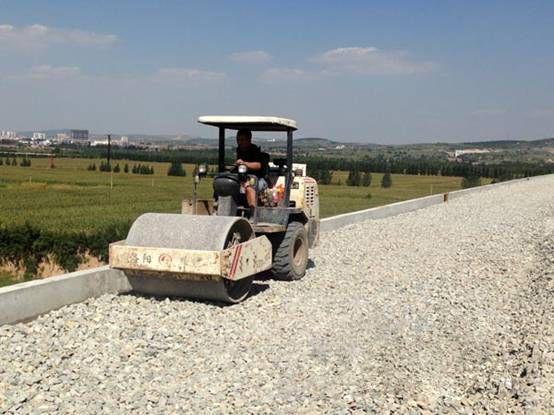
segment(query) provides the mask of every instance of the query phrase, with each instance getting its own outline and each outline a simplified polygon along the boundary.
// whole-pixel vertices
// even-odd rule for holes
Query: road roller
[[[196,197],[196,185],[206,173],[206,166],[197,166],[194,178],[195,185],[192,199],[183,200],[181,214],[147,213],[139,216],[132,225],[125,240],[110,245],[109,260],[110,266],[125,272],[134,291],[157,296],[174,296],[228,303],[238,303],[248,297],[255,276],[272,274],[274,278],[288,281],[301,279],[305,274],[309,256],[309,249],[317,245],[319,240],[319,194],[316,180],[306,175],[306,165],[293,163],[293,132],[298,129],[294,120],[277,117],[259,116],[200,116],[197,122],[219,128],[218,167],[213,179],[214,199],[199,201]],[[260,190],[255,186],[257,206],[253,209],[248,206],[243,185],[250,177],[244,165],[226,165],[226,130],[263,131],[286,134],[286,157],[271,160],[269,154],[263,152],[261,156],[267,158],[263,174],[268,188]]]

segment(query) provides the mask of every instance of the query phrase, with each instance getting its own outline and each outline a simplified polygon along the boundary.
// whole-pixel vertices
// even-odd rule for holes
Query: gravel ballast
[[[320,246],[311,252],[313,263],[304,279],[294,282],[257,280],[253,295],[240,305],[223,307],[208,303],[127,295],[107,295],[56,310],[27,323],[0,327],[0,412],[15,413],[307,413],[506,413],[554,413],[554,176],[510,184],[403,215],[361,223],[322,234]]]

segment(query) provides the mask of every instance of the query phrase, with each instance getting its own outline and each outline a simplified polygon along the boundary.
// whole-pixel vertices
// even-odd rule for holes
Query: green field
[[[186,165],[187,177],[167,177],[168,163],[146,163],[154,168],[154,175],[141,175],[123,172],[124,163],[131,167],[138,162],[118,161],[122,172],[114,173],[87,170],[87,166],[94,162],[98,168],[100,160],[62,158],[55,160],[55,168],[49,168],[47,159],[32,159],[32,167],[0,165],[0,286],[42,275],[50,275],[60,270],[73,271],[93,257],[106,262],[108,243],[124,238],[132,221],[141,214],[147,212],[180,212],[182,199],[191,197],[193,185],[192,165]],[[322,217],[348,212],[438,193],[460,189],[461,179],[455,177],[392,175],[392,188],[384,189],[379,186],[383,174],[374,173],[371,187],[350,187],[345,185],[348,172],[334,172],[332,185],[320,185],[320,211]],[[211,179],[205,178],[199,186],[199,198],[212,198]],[[58,267],[57,271],[40,271],[46,263]]]
[[[85,170],[92,161],[99,165],[99,160],[75,159],[56,159],[54,169],[49,169],[47,159],[33,159],[31,167],[0,166],[0,224],[7,225],[27,223],[39,225],[43,228],[59,231],[94,229],[104,224],[122,221],[132,221],[143,212],[179,212],[181,199],[190,198],[192,190],[192,166],[186,166],[187,177],[170,177],[166,175],[169,163],[147,163],[155,169],[155,175],[140,175],[128,173],[110,173]],[[374,172],[371,187],[353,187],[335,184],[320,186],[320,204],[322,217],[386,204],[436,193],[460,189],[461,179],[453,177],[393,175],[393,186],[387,190],[380,187],[381,174]],[[199,197],[211,198],[211,179],[204,179],[199,188]],[[334,172],[333,183],[346,182],[347,172]],[[125,161],[118,161],[122,170]],[[131,166],[138,162],[126,161]]]
[[[4,272],[0,271],[0,288],[4,286],[13,284],[15,279],[13,278],[14,277],[6,272]]]

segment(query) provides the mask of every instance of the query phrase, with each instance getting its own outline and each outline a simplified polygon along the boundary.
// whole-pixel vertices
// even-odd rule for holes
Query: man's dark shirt
[[[266,167],[264,166],[265,162],[263,154],[261,151],[260,147],[259,147],[251,143],[247,149],[243,150],[237,147],[237,160],[240,159],[246,162],[257,162],[261,163],[261,169],[256,171],[249,171],[249,173],[253,174],[260,178],[264,177]]]

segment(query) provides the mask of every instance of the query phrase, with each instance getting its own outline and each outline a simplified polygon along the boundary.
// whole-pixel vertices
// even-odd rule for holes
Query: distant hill
[[[294,143],[295,147],[323,147],[328,148],[346,144],[324,138],[309,138],[295,138]],[[270,138],[254,137],[254,143],[264,146],[279,147],[286,146],[286,139],[281,137],[277,138]],[[194,145],[214,147],[218,145],[218,139],[212,138],[205,138],[197,137],[184,140],[184,143],[188,145]],[[226,136],[226,145],[235,145],[236,141],[235,136]]]
[[[133,133],[129,134],[111,134],[112,139],[118,139],[125,135],[132,142],[138,142],[171,143],[176,142],[185,141],[191,138],[191,135],[179,134],[142,134]],[[92,133],[90,135],[91,139],[105,139],[108,134],[102,134]]]
[[[470,142],[466,142],[453,145],[456,145],[465,147],[482,148],[480,147],[487,148],[535,148],[550,147],[554,146],[554,138],[544,138],[546,139],[528,140],[502,140],[492,141]]]
[[[547,138],[532,140],[502,140],[467,142],[456,143],[436,142],[396,145],[379,144],[358,142],[344,142],[329,138],[321,137],[295,137],[294,142],[295,147],[305,150],[310,149],[337,149],[343,146],[348,149],[385,150],[394,150],[417,151],[423,153],[433,153],[439,151],[452,151],[456,149],[466,149],[473,148],[497,150],[530,150],[537,151],[543,149],[551,150],[554,146],[554,138]],[[218,147],[218,138],[199,137],[186,134],[169,134],[113,133],[112,139],[117,140],[126,135],[130,142],[149,142],[158,144],[181,145],[195,147],[214,148]],[[281,136],[273,138],[256,137],[255,142],[265,148],[281,149],[286,147],[286,139]],[[69,133],[70,129],[47,129],[49,130],[18,131],[18,135],[30,137],[35,132],[43,132],[50,137],[60,133]],[[225,142],[229,146],[235,146],[235,135],[228,135]],[[105,139],[107,135],[91,132],[90,139]]]
[[[339,143],[333,140],[325,138],[313,137],[307,137],[305,138],[299,138],[294,141],[296,146],[305,147],[334,147],[338,145],[345,144],[343,143]]]

